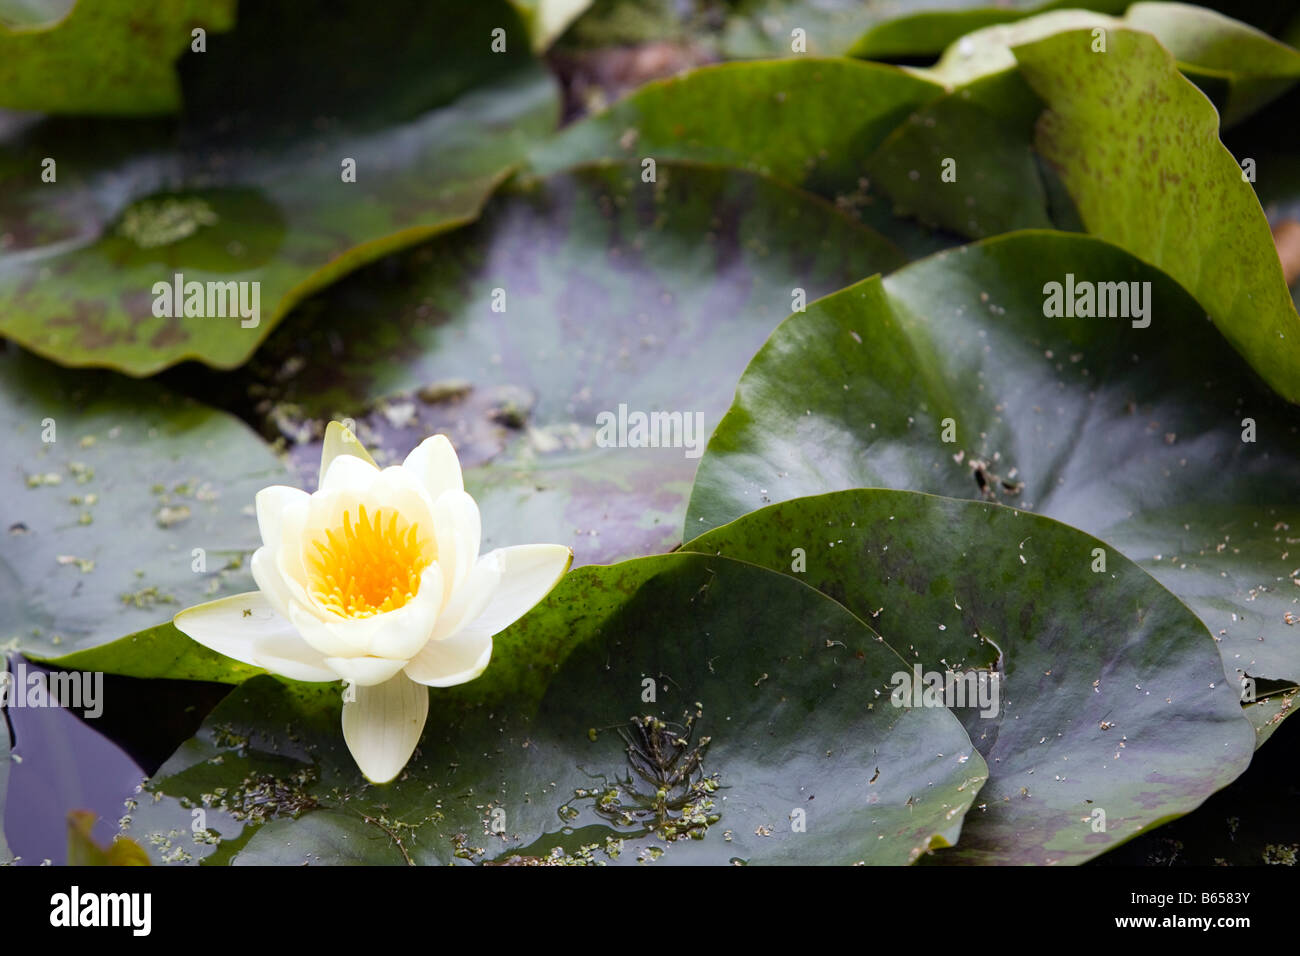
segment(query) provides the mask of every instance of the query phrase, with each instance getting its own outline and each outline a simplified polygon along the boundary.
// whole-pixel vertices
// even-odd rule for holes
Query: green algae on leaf
[[[239,680],[255,671],[187,642],[168,622],[177,608],[253,588],[244,558],[260,541],[251,503],[260,487],[284,482],[289,475],[268,447],[240,421],[149,383],[129,381],[102,373],[72,373],[12,349],[0,356],[0,418],[8,435],[8,461],[0,485],[12,506],[0,538],[0,603],[4,628],[0,640],[27,656],[65,666],[144,676]]]

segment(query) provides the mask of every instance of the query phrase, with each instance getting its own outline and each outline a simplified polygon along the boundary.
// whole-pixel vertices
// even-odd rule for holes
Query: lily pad
[[[923,223],[974,238],[982,238],[1017,229],[1054,227],[1048,193],[1032,143],[1037,103],[1024,110],[1007,109],[1024,82],[1013,74],[985,82],[983,86],[997,85],[1000,95],[1012,87],[1011,96],[999,95],[996,110],[984,106],[988,94],[973,96],[965,89],[943,97],[917,110],[882,143],[867,164],[870,177],[890,198],[895,216],[914,216]]]
[[[416,2],[382,8],[352,0],[331,16],[303,18],[295,6],[278,0],[246,6],[237,31],[209,38],[207,54],[185,60],[185,114],[177,124],[137,120],[91,126],[84,120],[34,119],[13,123],[0,141],[0,216],[6,224],[6,253],[0,260],[0,333],[66,366],[99,365],[143,376],[189,358],[225,369],[242,364],[290,309],[309,294],[365,263],[469,221],[521,156],[526,144],[551,132],[559,116],[556,85],[530,52],[524,28],[507,4],[485,3],[457,10]],[[491,30],[506,30],[507,52],[493,53]],[[56,159],[56,182],[42,182],[43,158]]]
[[[260,540],[251,504],[258,488],[285,481],[287,472],[265,444],[237,419],[150,384],[97,374],[73,374],[10,348],[0,359],[5,388],[0,391],[0,419],[8,436],[8,465],[0,476],[0,487],[9,506],[0,538],[0,601],[4,648],[38,659],[135,676],[241,679],[254,671],[229,661],[191,642],[178,643],[169,623],[160,632],[149,630],[185,606],[253,588],[244,559]],[[142,631],[111,655],[91,652],[105,643]]]
[[[1157,2],[1135,3],[1125,14],[1124,21],[1133,28],[1153,33],[1174,56],[1183,70],[1195,81],[1220,79],[1227,85],[1227,94],[1220,108],[1222,126],[1228,127],[1253,113],[1278,96],[1300,79],[1300,52],[1263,32],[1217,12],[1189,4]]]
[[[1272,693],[1256,702],[1246,705],[1244,711],[1256,731],[1256,747],[1262,746],[1272,735],[1280,724],[1291,712],[1300,696],[1300,689],[1294,688]]]
[[[881,144],[870,163],[870,178],[892,198],[895,211],[976,239],[1020,228],[1076,228],[1077,215],[1073,207],[1051,193],[1060,187],[1034,151],[1034,123],[1044,106],[1018,73],[1013,47],[1069,30],[1137,28],[1153,33],[1178,56],[1178,68],[1220,102],[1224,127],[1255,111],[1300,77],[1300,53],[1248,26],[1211,11],[1172,3],[1139,3],[1121,19],[1083,10],[1061,10],[974,32],[951,44],[935,67],[912,71],[952,89],[946,96],[923,106]]]
[[[1254,748],[1254,733],[1241,711],[1238,690],[1225,680],[1212,637],[1187,608],[1143,570],[1101,542],[1058,522],[995,504],[940,498],[900,491],[860,490],[792,500],[762,509],[686,544],[687,549],[744,560],[797,577],[868,621],[890,646],[916,665],[917,675],[984,666],[995,655],[998,693],[957,711],[991,771],[978,808],[968,816],[960,845],[939,855],[941,861],[983,864],[1078,864],[1193,808],[1245,770]],[[1105,571],[1096,570],[1096,553],[1106,554]],[[795,548],[802,549],[803,564],[790,559]]]
[[[1182,289],[1165,276],[1099,239],[1058,233],[1027,232],[978,243],[916,263],[880,281],[873,278],[818,302],[781,325],[741,378],[735,403],[719,425],[701,462],[686,525],[688,539],[771,502],[855,487],[891,487],[962,497],[989,498],[1059,519],[1094,535],[1134,560],[1194,610],[1214,635],[1233,685],[1243,676],[1300,682],[1300,464],[1297,454],[1300,415],[1261,384]],[[1133,328],[1136,318],[1044,316],[1047,283],[1149,283],[1149,327]]]
[[[603,112],[579,122],[529,152],[531,169],[543,175],[584,163],[681,160],[729,166],[766,175],[829,197],[856,191],[864,174],[863,160],[914,108],[942,94],[942,87],[895,67],[846,59],[801,59],[758,63],[732,63],[704,67],[671,79],[650,83]]]
[[[483,514],[485,546],[531,540],[570,544],[579,563],[609,562],[666,549],[676,542],[702,444],[726,408],[744,365],[802,293],[809,300],[904,260],[891,242],[816,198],[757,176],[664,161],[653,184],[641,182],[639,167],[590,168],[512,188],[495,198],[479,223],[358,275],[308,304],[274,336],[236,384],[265,402],[272,425],[299,447],[291,454],[314,472],[320,421],[350,417],[380,464],[394,463],[435,430],[452,436]],[[635,447],[630,431],[609,434],[613,448],[598,443],[601,415],[619,416],[621,405],[629,415],[677,414],[676,447]]]
[[[1093,54],[1087,31],[1065,32],[1014,49],[1023,75],[1050,107],[1038,124],[1037,149],[1056,167],[1089,232],[1117,244],[1181,282],[1205,308],[1228,341],[1274,389],[1291,401],[1300,403],[1300,318],[1286,285],[1265,216],[1239,165],[1218,139],[1218,115],[1200,91],[1178,73],[1173,57],[1150,35],[1126,29],[1109,31],[1107,53]]]
[[[463,861],[519,864],[788,862],[905,864],[934,847],[952,845],[988,771],[956,719],[944,708],[893,708],[875,696],[906,663],[846,610],[801,583],[746,563],[683,553],[573,571],[542,605],[499,638],[489,670],[476,682],[432,694],[429,727],[414,760],[393,785],[365,786],[342,746],[337,691],[255,678],[233,692],[147,785],[159,799],[140,801],[128,831],[169,862],[205,859],[219,841],[246,840],[234,863],[401,862],[427,864]]]
[[[79,2],[10,7],[0,19],[0,108],[68,114],[101,113],[123,115],[169,114],[181,108],[181,90],[174,64],[181,54],[191,49],[196,28],[211,33],[230,30],[235,20],[235,0],[158,0],[143,9],[131,0],[83,0]]]

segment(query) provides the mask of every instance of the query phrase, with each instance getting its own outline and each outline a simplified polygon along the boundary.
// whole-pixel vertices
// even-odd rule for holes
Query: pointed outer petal
[[[256,513],[259,528],[264,545],[274,551],[278,546],[281,539],[282,523],[282,516],[287,509],[296,504],[305,503],[309,496],[302,490],[282,485],[275,485],[261,489],[255,497]]]
[[[504,571],[504,564],[499,552],[493,552],[480,558],[455,592],[439,616],[430,638],[430,642],[444,641],[453,637],[464,625],[476,620],[489,606],[501,582]]]
[[[355,658],[325,658],[325,665],[333,672],[330,679],[341,679],[352,682],[358,687],[368,687],[384,683],[403,669],[408,663],[404,660],[391,660],[374,657],[357,657]]]
[[[423,570],[417,594],[401,608],[369,617],[348,619],[331,612],[320,618],[295,605],[291,606],[290,620],[299,627],[306,642],[330,657],[350,658],[371,657],[404,661],[410,659],[427,643],[435,628],[442,605],[443,581],[440,566],[435,562]]]
[[[490,660],[493,646],[492,637],[480,631],[462,630],[446,640],[429,642],[422,651],[406,665],[405,672],[407,677],[420,684],[435,687],[450,687],[475,679],[486,669]]]
[[[503,548],[489,553],[502,561],[502,580],[486,610],[477,618],[464,627],[463,631],[493,635],[499,633],[522,617],[551,591],[572,563],[573,552],[566,546],[550,544],[534,544]]]
[[[333,460],[324,474],[319,489],[315,494],[348,490],[358,494],[366,494],[381,472],[375,465],[366,460],[350,455],[340,455]]]
[[[363,775],[373,783],[387,783],[397,776],[405,766],[420,738],[428,713],[428,693],[426,688],[400,673],[379,685],[355,687],[355,700],[345,700],[342,712],[342,727],[345,740]]]
[[[254,551],[250,564],[253,577],[260,591],[279,615],[288,620],[291,593],[275,562],[272,551],[265,545]]]
[[[259,640],[295,634],[292,625],[278,614],[262,592],[256,591],[234,595],[186,609],[175,615],[173,622],[177,629],[199,643],[225,656],[255,666],[263,666],[257,663],[256,645]]]
[[[462,583],[477,560],[481,541],[481,520],[477,502],[466,492],[448,491],[439,496],[433,507],[433,518],[438,550],[438,560],[442,566],[448,599]]]
[[[198,642],[227,656],[294,680],[317,682],[337,680],[337,676],[325,665],[323,656],[304,641],[299,632],[277,607],[272,597],[264,590],[233,596],[182,611],[173,619],[176,627]],[[262,547],[254,555],[266,553]]]
[[[324,478],[330,464],[339,456],[354,456],[375,466],[374,461],[362,444],[348,428],[336,421],[331,421],[327,426],[322,447],[322,454],[318,480],[318,487],[324,484]]]
[[[464,491],[462,470],[456,453],[450,441],[443,435],[435,435],[422,442],[408,454],[401,467],[409,472],[422,483],[429,495],[430,501],[435,501],[446,491]]]

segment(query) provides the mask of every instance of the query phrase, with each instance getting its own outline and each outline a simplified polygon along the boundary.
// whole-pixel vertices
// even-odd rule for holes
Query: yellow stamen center
[[[365,505],[359,505],[355,523],[349,510],[344,513],[341,528],[326,529],[325,540],[312,541],[317,554],[306,554],[312,594],[326,608],[348,618],[364,618],[400,608],[413,598],[418,590],[421,573],[434,558],[432,540],[421,536],[419,526],[407,521],[395,510],[380,508],[368,519]]]

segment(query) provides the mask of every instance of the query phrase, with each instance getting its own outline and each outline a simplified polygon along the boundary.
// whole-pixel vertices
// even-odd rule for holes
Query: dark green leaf
[[[1299,417],[1230,352],[1198,306],[1170,279],[1102,241],[1080,236],[1032,231],[987,241],[911,265],[882,281],[872,279],[816,303],[783,323],[745,371],[733,406],[715,432],[699,469],[687,521],[688,538],[770,502],[854,487],[895,487],[962,497],[988,497],[1059,519],[1098,536],[1145,568],[1198,614],[1219,642],[1227,675],[1300,681],[1300,507]],[[1077,282],[1150,282],[1149,328],[1133,328],[1130,318],[1046,318],[1044,286],[1069,275]]]
[[[222,369],[242,364],[294,304],[358,266],[469,221],[530,143],[552,131],[559,112],[555,84],[529,52],[525,31],[505,3],[479,3],[454,12],[431,4],[376,5],[349,0],[334,15],[304,18],[292,3],[267,1],[245,7],[238,31],[209,38],[209,50],[185,70],[186,113],[180,123],[15,119],[0,134],[0,209],[7,255],[0,259],[0,332],[62,364],[110,366],[134,375],[147,375],[190,357]],[[188,283],[245,283],[206,297],[201,315],[164,316],[156,283],[174,283],[177,273]],[[491,52],[491,30],[498,27],[517,37],[506,53]],[[43,157],[57,159],[57,183],[42,182]],[[221,300],[232,291],[243,292],[242,313]],[[355,182],[345,178],[347,160],[355,161]]]
[[[1002,506],[894,491],[862,490],[791,500],[756,512],[690,542],[686,548],[745,560],[799,578],[852,610],[922,672],[964,671],[997,661],[999,709],[966,707],[957,711],[991,770],[988,782],[955,850],[940,855],[947,862],[986,864],[1080,863],[1195,807],[1246,769],[1255,741],[1210,635],[1189,610],[1140,568],[1101,542],[1055,521]],[[1107,556],[1105,572],[1096,572],[1097,553]],[[801,548],[807,570],[790,556]]]
[[[1184,284],[1211,316],[1222,333],[1270,385],[1291,402],[1300,402],[1300,318],[1287,288],[1269,230],[1255,193],[1235,160],[1218,139],[1218,116],[1203,94],[1178,74],[1173,58],[1151,36],[1129,30],[1111,30],[1106,54],[1090,52],[1091,35],[1085,31],[1063,33],[1014,49],[1025,78],[1050,107],[1038,126],[1037,148],[1057,168],[1089,232],[1121,246]]]

